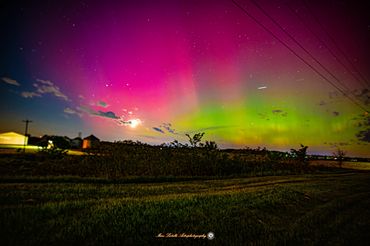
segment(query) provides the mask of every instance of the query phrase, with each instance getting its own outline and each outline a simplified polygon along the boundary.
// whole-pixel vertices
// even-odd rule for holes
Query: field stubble
[[[1,240],[4,245],[48,245],[71,244],[94,245],[134,245],[165,244],[185,245],[193,244],[238,245],[324,245],[365,245],[370,239],[368,232],[370,228],[370,173],[365,171],[349,171],[340,173],[314,174],[283,176],[178,181],[159,183],[108,183],[65,182],[57,178],[49,178],[47,182],[40,182],[40,178],[28,178],[27,182],[9,178],[0,181],[0,206]],[[205,234],[210,231],[215,232],[215,239],[169,238],[155,238],[160,233],[172,233]]]

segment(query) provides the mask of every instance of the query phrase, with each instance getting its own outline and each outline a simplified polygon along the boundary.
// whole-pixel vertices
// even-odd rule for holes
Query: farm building
[[[74,149],[80,149],[82,146],[83,141],[82,138],[78,137],[75,138],[70,141],[71,143],[71,147]]]
[[[7,145],[22,145],[27,144],[28,140],[28,137],[24,137],[26,136],[15,132],[7,132],[5,133],[1,133],[0,136],[0,144]]]
[[[100,142],[100,140],[96,137],[93,135],[91,135],[83,139],[82,146],[83,149],[94,148],[98,146]]]

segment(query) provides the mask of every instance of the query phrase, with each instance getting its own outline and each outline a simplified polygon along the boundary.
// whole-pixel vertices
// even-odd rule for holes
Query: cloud
[[[131,123],[131,121],[128,121],[124,120],[122,117],[118,119],[117,118],[116,123],[120,126],[124,126],[132,124]]]
[[[110,111],[105,112],[101,111],[98,111],[97,116],[99,116],[107,118],[116,119],[121,119],[117,116],[116,116],[114,112]]]
[[[165,133],[163,130],[157,127],[152,127],[152,129],[163,134]]]
[[[161,126],[162,128],[173,134],[175,134],[175,131],[172,127],[171,123],[163,123]]]
[[[347,146],[351,144],[348,142],[324,142],[325,145],[330,145],[330,147],[335,148],[337,148],[341,146]]]
[[[359,91],[355,91],[354,93],[358,99],[366,105],[369,105],[370,103],[370,90],[366,88]]]
[[[98,101],[96,105],[99,106],[103,107],[104,108],[108,107],[108,104],[106,102],[102,101]]]
[[[356,136],[359,140],[365,142],[370,143],[370,128],[367,129],[359,132]]]
[[[131,126],[132,128],[136,128],[137,126],[142,124],[142,121],[139,119],[131,119],[127,121],[125,120],[122,117],[120,118],[119,119],[115,120],[118,125],[123,126],[121,125],[127,126]]]
[[[339,116],[340,113],[338,111],[334,111],[332,112],[333,116]]]
[[[33,84],[36,89],[36,92],[40,94],[51,94],[57,97],[61,98],[66,101],[70,101],[70,100],[66,95],[61,92],[59,87],[55,85],[51,81],[47,80],[36,79],[37,82],[39,82],[39,83],[35,83]]]
[[[68,107],[64,109],[64,113],[69,114],[75,114],[81,117],[82,115],[82,113],[77,111],[78,110],[75,110],[71,108]]]
[[[364,116],[363,115],[363,120],[361,126],[365,127],[364,128],[363,130],[359,131],[356,135],[357,139],[363,142],[365,142],[370,143],[370,116],[368,115]]]
[[[68,114],[75,114],[78,112],[68,107],[64,109],[64,112]]]
[[[277,109],[276,110],[272,110],[272,113],[277,114],[284,112],[282,111],[284,110]]]
[[[93,113],[97,112],[95,110],[88,108],[90,107],[85,106],[81,105],[83,106],[77,107],[77,111],[78,110],[82,112],[84,112],[90,115],[96,115]]]
[[[52,82],[49,80],[36,79],[36,81],[37,81],[43,84],[47,85],[54,86],[53,82]]]
[[[4,82],[11,85],[20,86],[20,84],[15,80],[7,77],[3,77],[1,78],[3,81]]]
[[[65,108],[65,113],[72,114],[77,114],[81,116],[83,112],[91,116],[100,117],[109,119],[113,120],[120,126],[130,126],[134,128],[141,124],[142,123],[140,119],[135,119],[125,120],[121,117],[117,116],[114,112],[110,111],[103,111],[99,110],[97,111],[87,106],[81,106],[77,107],[76,110],[69,108]]]
[[[25,91],[21,93],[21,96],[25,98],[41,97],[41,95],[35,92],[31,92]]]
[[[163,133],[168,132],[172,134],[179,134],[175,131],[176,130],[172,128],[172,124],[170,123],[162,123],[160,126],[156,127],[152,127],[152,129],[156,131],[165,134]]]
[[[339,142],[338,145],[340,146],[344,146],[351,145],[347,142]]]
[[[107,103],[101,100],[100,100],[96,102],[92,101],[90,101],[89,105],[92,106],[97,106],[105,108],[109,106]]]
[[[32,85],[37,89],[34,91],[25,91],[21,93],[21,96],[25,98],[42,97],[43,94],[51,94],[55,96],[56,97],[61,98],[66,101],[70,101],[70,100],[66,95],[61,92],[59,87],[55,85],[54,85],[52,81],[46,80],[36,79],[37,82]],[[19,85],[15,80],[10,79],[7,83],[9,83],[9,81],[13,81],[12,83],[14,84],[14,81],[18,84]]]
[[[80,106],[82,107],[78,107],[78,110],[82,111],[92,116],[97,116],[106,118],[115,119],[120,119],[120,117],[116,116],[116,114],[114,112],[110,111],[105,111],[107,112],[101,111],[96,111],[92,109],[85,106]]]
[[[278,109],[274,109],[276,110],[272,110],[272,113],[276,115],[281,115],[279,116],[286,117],[287,116],[287,112],[283,112],[285,111]]]

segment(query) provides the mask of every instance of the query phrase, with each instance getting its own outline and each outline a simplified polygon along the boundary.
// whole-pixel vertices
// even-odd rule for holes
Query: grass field
[[[211,178],[203,180],[192,179],[167,182],[143,182],[138,179],[120,183],[116,181],[61,177],[18,177],[0,178],[0,223],[1,245],[156,245],[187,245],[191,244],[202,245],[369,245],[370,239],[370,172],[348,170],[334,173],[260,177],[215,179]],[[157,238],[159,234],[205,235],[210,231],[214,232],[215,238],[211,240],[200,238]]]
[[[342,163],[342,167],[346,169],[365,170],[369,170],[370,172],[370,163],[368,162],[352,162],[346,161]],[[324,160],[312,160],[314,161],[310,161],[310,165],[313,166],[318,166],[318,165],[330,167],[338,167],[339,165],[337,161],[333,161],[329,160],[330,161]]]

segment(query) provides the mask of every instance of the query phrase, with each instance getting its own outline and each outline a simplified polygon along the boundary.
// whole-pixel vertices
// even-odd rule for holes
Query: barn
[[[15,132],[6,132],[0,134],[0,144],[3,145],[23,145],[28,143],[28,137],[24,137],[26,136]]]
[[[91,135],[83,139],[82,146],[83,149],[94,148],[95,148],[99,145],[100,141],[98,138],[93,135]]]

